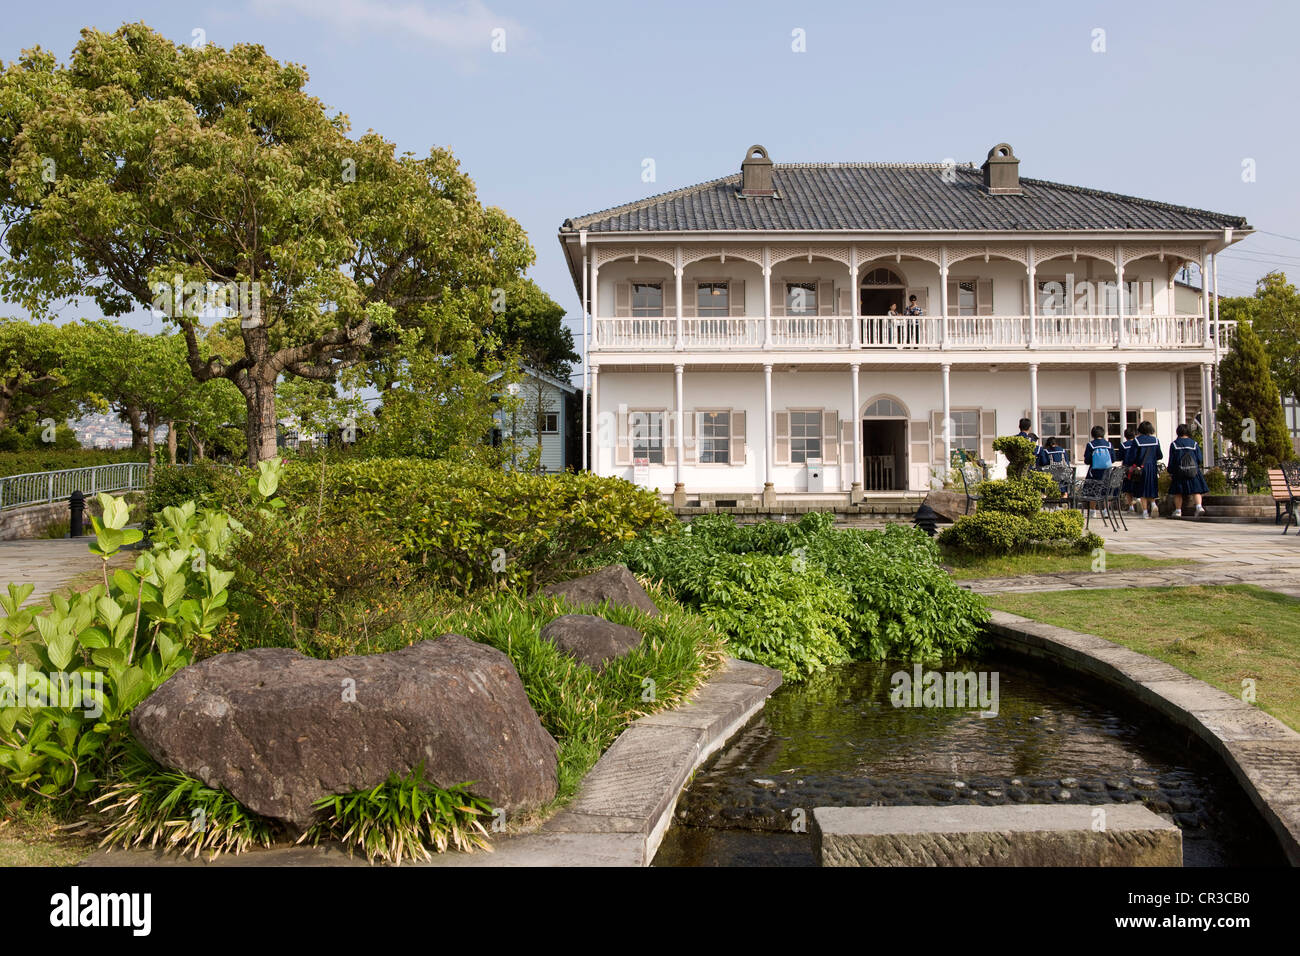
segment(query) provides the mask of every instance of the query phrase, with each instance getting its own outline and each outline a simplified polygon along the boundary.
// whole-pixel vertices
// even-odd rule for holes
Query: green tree
[[[516,354],[528,365],[567,381],[570,375],[570,364],[579,361],[571,331],[563,323],[565,310],[531,280],[524,278],[503,288],[499,301],[501,309],[494,314],[492,328],[501,344],[500,357],[504,359],[511,353]]]
[[[1249,476],[1253,484],[1263,481],[1267,469],[1293,457],[1291,442],[1285,423],[1280,394],[1270,370],[1268,356],[1250,321],[1239,321],[1231,348],[1220,364],[1220,403],[1217,414],[1224,434],[1241,453],[1247,463]]]
[[[83,399],[93,399],[86,391],[84,339],[81,326],[72,325],[60,327],[47,322],[29,322],[17,319],[0,320],[0,431],[11,427],[32,425],[37,419],[52,418],[61,421],[74,413]]]
[[[227,377],[246,399],[249,462],[270,458],[276,453],[275,387],[282,374],[326,381],[394,345],[400,330],[422,328],[448,310],[471,314],[481,329],[491,320],[491,288],[508,286],[532,262],[533,253],[516,221],[478,202],[473,184],[447,149],[434,149],[425,158],[396,153],[394,145],[373,132],[351,140],[348,121],[305,92],[308,75],[302,66],[277,62],[257,44],[187,48],[136,22],[109,34],[86,28],[66,67],[41,48],[26,51],[0,75],[0,216],[7,224],[8,258],[0,264],[0,291],[40,315],[63,298],[88,295],[111,317],[143,306],[161,310],[184,332],[189,370],[199,381]],[[242,346],[234,359],[201,349],[205,319],[222,321]]]
[[[1285,395],[1300,396],[1300,294],[1282,272],[1273,271],[1259,279],[1253,296],[1227,297],[1220,300],[1220,319],[1250,322],[1268,355],[1270,369],[1279,391]]]

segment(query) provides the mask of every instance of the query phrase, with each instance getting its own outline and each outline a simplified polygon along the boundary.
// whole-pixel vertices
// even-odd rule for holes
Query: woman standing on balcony
[[[1151,518],[1150,512],[1156,508],[1156,501],[1159,495],[1156,462],[1163,458],[1160,440],[1155,435],[1154,425],[1149,421],[1142,421],[1139,426],[1137,435],[1129,447],[1125,457],[1126,474],[1130,475],[1135,499],[1140,497],[1142,504],[1142,518]],[[1141,470],[1139,474],[1133,471],[1133,466],[1139,466]]]

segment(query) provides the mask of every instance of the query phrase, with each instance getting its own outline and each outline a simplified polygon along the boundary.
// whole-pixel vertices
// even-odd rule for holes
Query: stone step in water
[[[1182,866],[1182,834],[1177,826],[1142,806],[1133,804],[1103,807],[1034,804],[1013,806],[893,807],[819,807],[814,810],[812,832],[815,852],[822,866],[857,867],[898,866]]]

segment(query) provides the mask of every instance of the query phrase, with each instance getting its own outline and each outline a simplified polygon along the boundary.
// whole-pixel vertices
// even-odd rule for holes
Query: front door
[[[884,491],[905,490],[907,486],[907,421],[903,419],[870,419],[862,421],[863,437],[863,491]]]

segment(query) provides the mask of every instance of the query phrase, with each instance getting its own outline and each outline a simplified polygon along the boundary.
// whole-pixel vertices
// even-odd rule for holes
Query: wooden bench
[[[1268,469],[1268,475],[1271,493],[1275,503],[1275,525],[1280,521],[1284,508],[1287,518],[1282,534],[1286,534],[1295,516],[1295,507],[1300,501],[1300,488],[1289,479],[1287,472],[1283,468]]]

